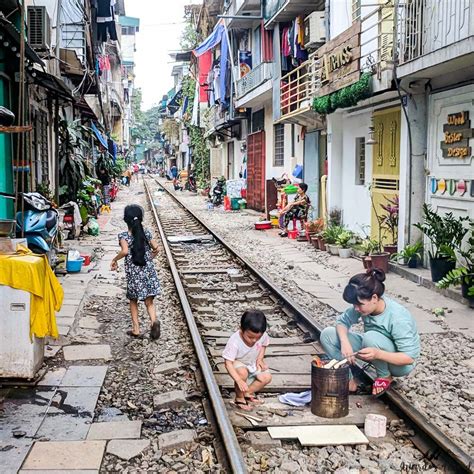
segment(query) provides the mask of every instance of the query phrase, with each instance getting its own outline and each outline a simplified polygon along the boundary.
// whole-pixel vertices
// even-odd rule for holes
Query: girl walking
[[[118,261],[125,257],[125,269],[127,284],[127,297],[130,301],[130,309],[132,321],[132,330],[126,333],[133,337],[141,337],[138,314],[138,301],[144,301],[151,323],[150,337],[157,340],[160,335],[160,324],[156,317],[156,312],[154,304],[154,297],[160,293],[160,286],[153,260],[158,250],[158,244],[152,237],[151,231],[143,229],[143,209],[137,205],[127,205],[124,211],[124,220],[129,230],[118,235],[119,244],[121,249],[111,262],[111,271],[118,270]]]

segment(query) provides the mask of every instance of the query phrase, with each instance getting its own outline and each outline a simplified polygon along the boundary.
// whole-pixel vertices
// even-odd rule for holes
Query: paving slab
[[[114,439],[138,439],[141,435],[142,421],[114,421],[112,422],[92,423],[86,439],[94,440],[103,439],[109,440]]]
[[[70,317],[74,318],[78,307],[74,306],[63,306],[59,312],[57,314],[58,317]]]
[[[95,408],[100,392],[100,387],[59,387],[53,399],[46,415],[36,435],[38,438],[43,437],[53,441],[63,441],[68,440],[73,441],[86,439],[89,428],[92,422]]]
[[[144,450],[150,446],[150,440],[110,440],[107,446],[107,453],[115,456],[123,460],[129,461],[131,459],[141,454]]]
[[[0,465],[2,474],[16,474],[20,469],[30,449],[33,444],[33,440],[29,439],[13,439],[13,438],[7,441],[0,441]]]
[[[36,442],[30,452],[23,466],[23,470],[58,470],[62,472],[73,469],[76,473],[79,470],[91,470],[98,471],[101,465],[106,445],[106,441],[65,441],[61,442]]]
[[[9,443],[12,439],[12,431],[17,430],[25,431],[27,437],[34,437],[42,422],[50,404],[55,391],[44,387],[38,389],[15,389],[9,390],[2,403],[2,418],[0,424],[0,441]]]
[[[68,335],[71,328],[70,326],[66,326],[58,324],[57,328],[58,330],[58,334],[62,336],[66,336]]]
[[[91,344],[85,344],[83,345],[72,345],[64,347],[63,350],[65,360],[71,361],[78,360],[93,360],[98,359],[111,360],[111,350],[109,345]]]
[[[61,386],[68,387],[101,387],[104,381],[108,367],[109,366],[70,366],[67,370],[63,379],[62,378]]]
[[[177,390],[155,395],[153,399],[154,410],[159,410],[167,408],[171,408],[186,407],[192,405],[186,398],[186,392],[183,390]]]
[[[28,469],[28,470],[21,469],[18,474],[99,474],[99,470],[88,470],[90,469],[85,470],[79,469],[81,470],[72,469],[74,470],[48,470],[36,470],[32,469],[32,470]]]
[[[67,326],[72,326],[73,322],[74,324],[75,319],[76,318],[72,317],[57,315],[56,317],[56,321],[58,325]]]
[[[44,348],[44,356],[48,358],[49,357],[53,357],[63,348],[60,346],[54,346],[47,344],[46,344]]]
[[[251,445],[253,447],[260,450],[263,449],[271,449],[277,447],[281,447],[282,445],[281,440],[277,439],[273,439],[268,432],[260,431],[248,431],[245,436],[247,440]]]
[[[66,373],[66,368],[58,368],[60,369],[53,370],[48,371],[37,385],[38,386],[59,386]]]
[[[196,431],[189,429],[184,429],[182,430],[178,430],[167,433],[162,434],[158,436],[159,449],[163,450],[169,450],[178,448],[184,446],[193,442],[196,436]]]

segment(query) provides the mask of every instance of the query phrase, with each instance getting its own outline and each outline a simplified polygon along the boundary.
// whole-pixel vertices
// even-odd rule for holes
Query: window
[[[278,124],[274,126],[274,160],[273,164],[275,167],[280,166],[284,166],[284,124]]]
[[[355,174],[355,185],[365,185],[365,166],[366,162],[365,149],[365,137],[356,137],[356,146],[355,155],[356,159]]]
[[[36,181],[38,184],[48,182],[49,176],[49,155],[48,151],[49,147],[48,134],[48,118],[47,113],[42,110],[37,110],[35,116],[35,124],[33,140],[33,146],[34,160],[36,172]]]
[[[264,109],[262,109],[252,114],[252,133],[253,133],[264,130]]]
[[[361,17],[361,9],[362,5],[361,4],[361,0],[352,0],[352,21],[354,22],[360,19]]]

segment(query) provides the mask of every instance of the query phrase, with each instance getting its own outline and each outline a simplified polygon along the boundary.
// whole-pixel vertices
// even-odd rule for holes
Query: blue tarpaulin
[[[102,146],[108,150],[108,145],[107,140],[101,133],[92,121],[91,126],[91,127]]]

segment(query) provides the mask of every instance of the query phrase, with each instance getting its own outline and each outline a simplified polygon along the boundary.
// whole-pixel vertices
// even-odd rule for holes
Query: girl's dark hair
[[[308,188],[308,185],[305,183],[299,183],[299,186],[302,191],[306,193]]]
[[[379,298],[384,294],[385,288],[384,282],[386,277],[384,271],[378,268],[373,268],[364,273],[358,274],[352,277],[344,290],[343,298],[347,303],[354,304],[359,304],[363,300],[371,299],[373,295],[377,295]]]
[[[143,209],[137,205],[126,205],[124,212],[124,220],[132,233],[133,239],[133,243],[131,246],[132,262],[138,266],[146,266],[145,255],[146,238],[142,223],[143,219]]]
[[[258,310],[246,310],[241,317],[241,321],[240,326],[242,331],[249,330],[255,333],[264,333],[267,327],[267,323],[265,315],[262,311]]]

